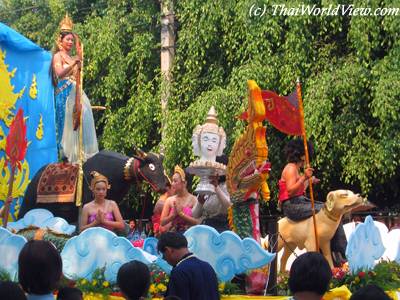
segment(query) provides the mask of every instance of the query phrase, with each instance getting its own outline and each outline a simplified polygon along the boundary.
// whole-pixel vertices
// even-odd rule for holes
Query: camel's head
[[[351,190],[336,190],[328,193],[327,198],[325,205],[326,209],[335,216],[340,217],[344,214],[359,206],[363,204],[366,200],[358,194],[354,194]]]

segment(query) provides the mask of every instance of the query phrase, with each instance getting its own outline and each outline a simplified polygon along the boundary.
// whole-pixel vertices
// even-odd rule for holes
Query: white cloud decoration
[[[82,278],[91,279],[92,274],[97,268],[101,268],[105,266],[105,279],[111,282],[115,282],[117,273],[121,265],[132,260],[137,260],[147,264],[155,262],[158,258],[138,248],[135,248],[127,238],[123,237],[119,237],[114,233],[106,229],[99,227],[87,229],[80,234],[68,240],[63,249],[61,255],[63,262],[63,272],[66,277],[71,279],[78,278]]]
[[[12,280],[16,277],[18,269],[18,257],[21,250],[27,241],[26,238],[12,233],[0,226],[0,268],[8,273],[11,277]]]
[[[269,263],[274,259],[275,255],[264,250],[254,239],[250,238],[241,239],[238,235],[231,231],[226,231],[219,234],[214,228],[204,225],[199,225],[189,228],[184,234],[187,238],[190,251],[194,253],[199,259],[206,261],[213,267],[219,279],[223,281],[229,281],[237,274],[243,273],[245,270],[261,267]]]
[[[7,226],[8,229],[17,231],[30,226],[34,226],[45,229],[50,229],[59,233],[70,235],[75,232],[76,226],[68,224],[68,222],[64,219],[59,217],[55,217],[51,212],[45,209],[32,209],[25,214],[23,218],[15,222],[9,222]]]

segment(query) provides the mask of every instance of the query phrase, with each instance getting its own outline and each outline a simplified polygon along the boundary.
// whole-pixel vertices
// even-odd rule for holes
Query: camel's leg
[[[320,248],[324,257],[325,257],[329,264],[332,269],[334,266],[331,251],[330,241],[325,242],[321,241]]]
[[[284,244],[284,242],[281,236],[279,234],[278,236],[278,242],[277,249],[276,253],[277,253],[283,248]]]
[[[289,248],[290,247],[292,247],[292,245],[284,245],[283,250],[284,248],[280,263],[280,272],[286,272],[286,267],[288,259],[290,256],[292,252],[291,251]],[[294,245],[293,247],[295,247]]]

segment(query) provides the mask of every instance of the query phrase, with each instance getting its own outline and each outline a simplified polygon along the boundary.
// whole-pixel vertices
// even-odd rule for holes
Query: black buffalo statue
[[[111,187],[107,194],[107,198],[114,200],[118,203],[120,203],[129,190],[131,184],[136,184],[143,181],[149,183],[154,191],[162,191],[166,188],[167,180],[162,163],[163,159],[162,155],[151,153],[146,153],[136,148],[134,156],[130,158],[124,155],[110,151],[101,151],[86,161],[83,165],[84,174],[83,183],[83,191],[82,202],[84,204],[92,200],[92,194],[90,188],[91,172],[96,171],[106,176],[109,180]],[[40,177],[47,165],[46,165],[37,172],[28,186],[19,213],[19,218],[21,218],[30,210],[36,208],[43,208],[52,212],[55,216],[62,217],[70,223],[76,223],[78,219],[78,209],[74,203],[36,203],[37,197],[37,188]]]

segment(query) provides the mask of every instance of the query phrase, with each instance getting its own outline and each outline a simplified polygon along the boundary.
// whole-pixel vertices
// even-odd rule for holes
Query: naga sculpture
[[[244,132],[236,141],[231,152],[227,169],[227,187],[233,204],[231,208],[228,216],[231,229],[237,233],[242,238],[251,237],[260,242],[259,213],[259,202],[258,204],[259,193],[265,201],[270,199],[268,184],[266,182],[271,165],[267,162],[268,154],[268,148],[266,142],[266,127],[263,126],[262,122],[265,118],[265,108],[260,89],[255,81],[248,80],[248,101],[247,118],[248,124]]]

